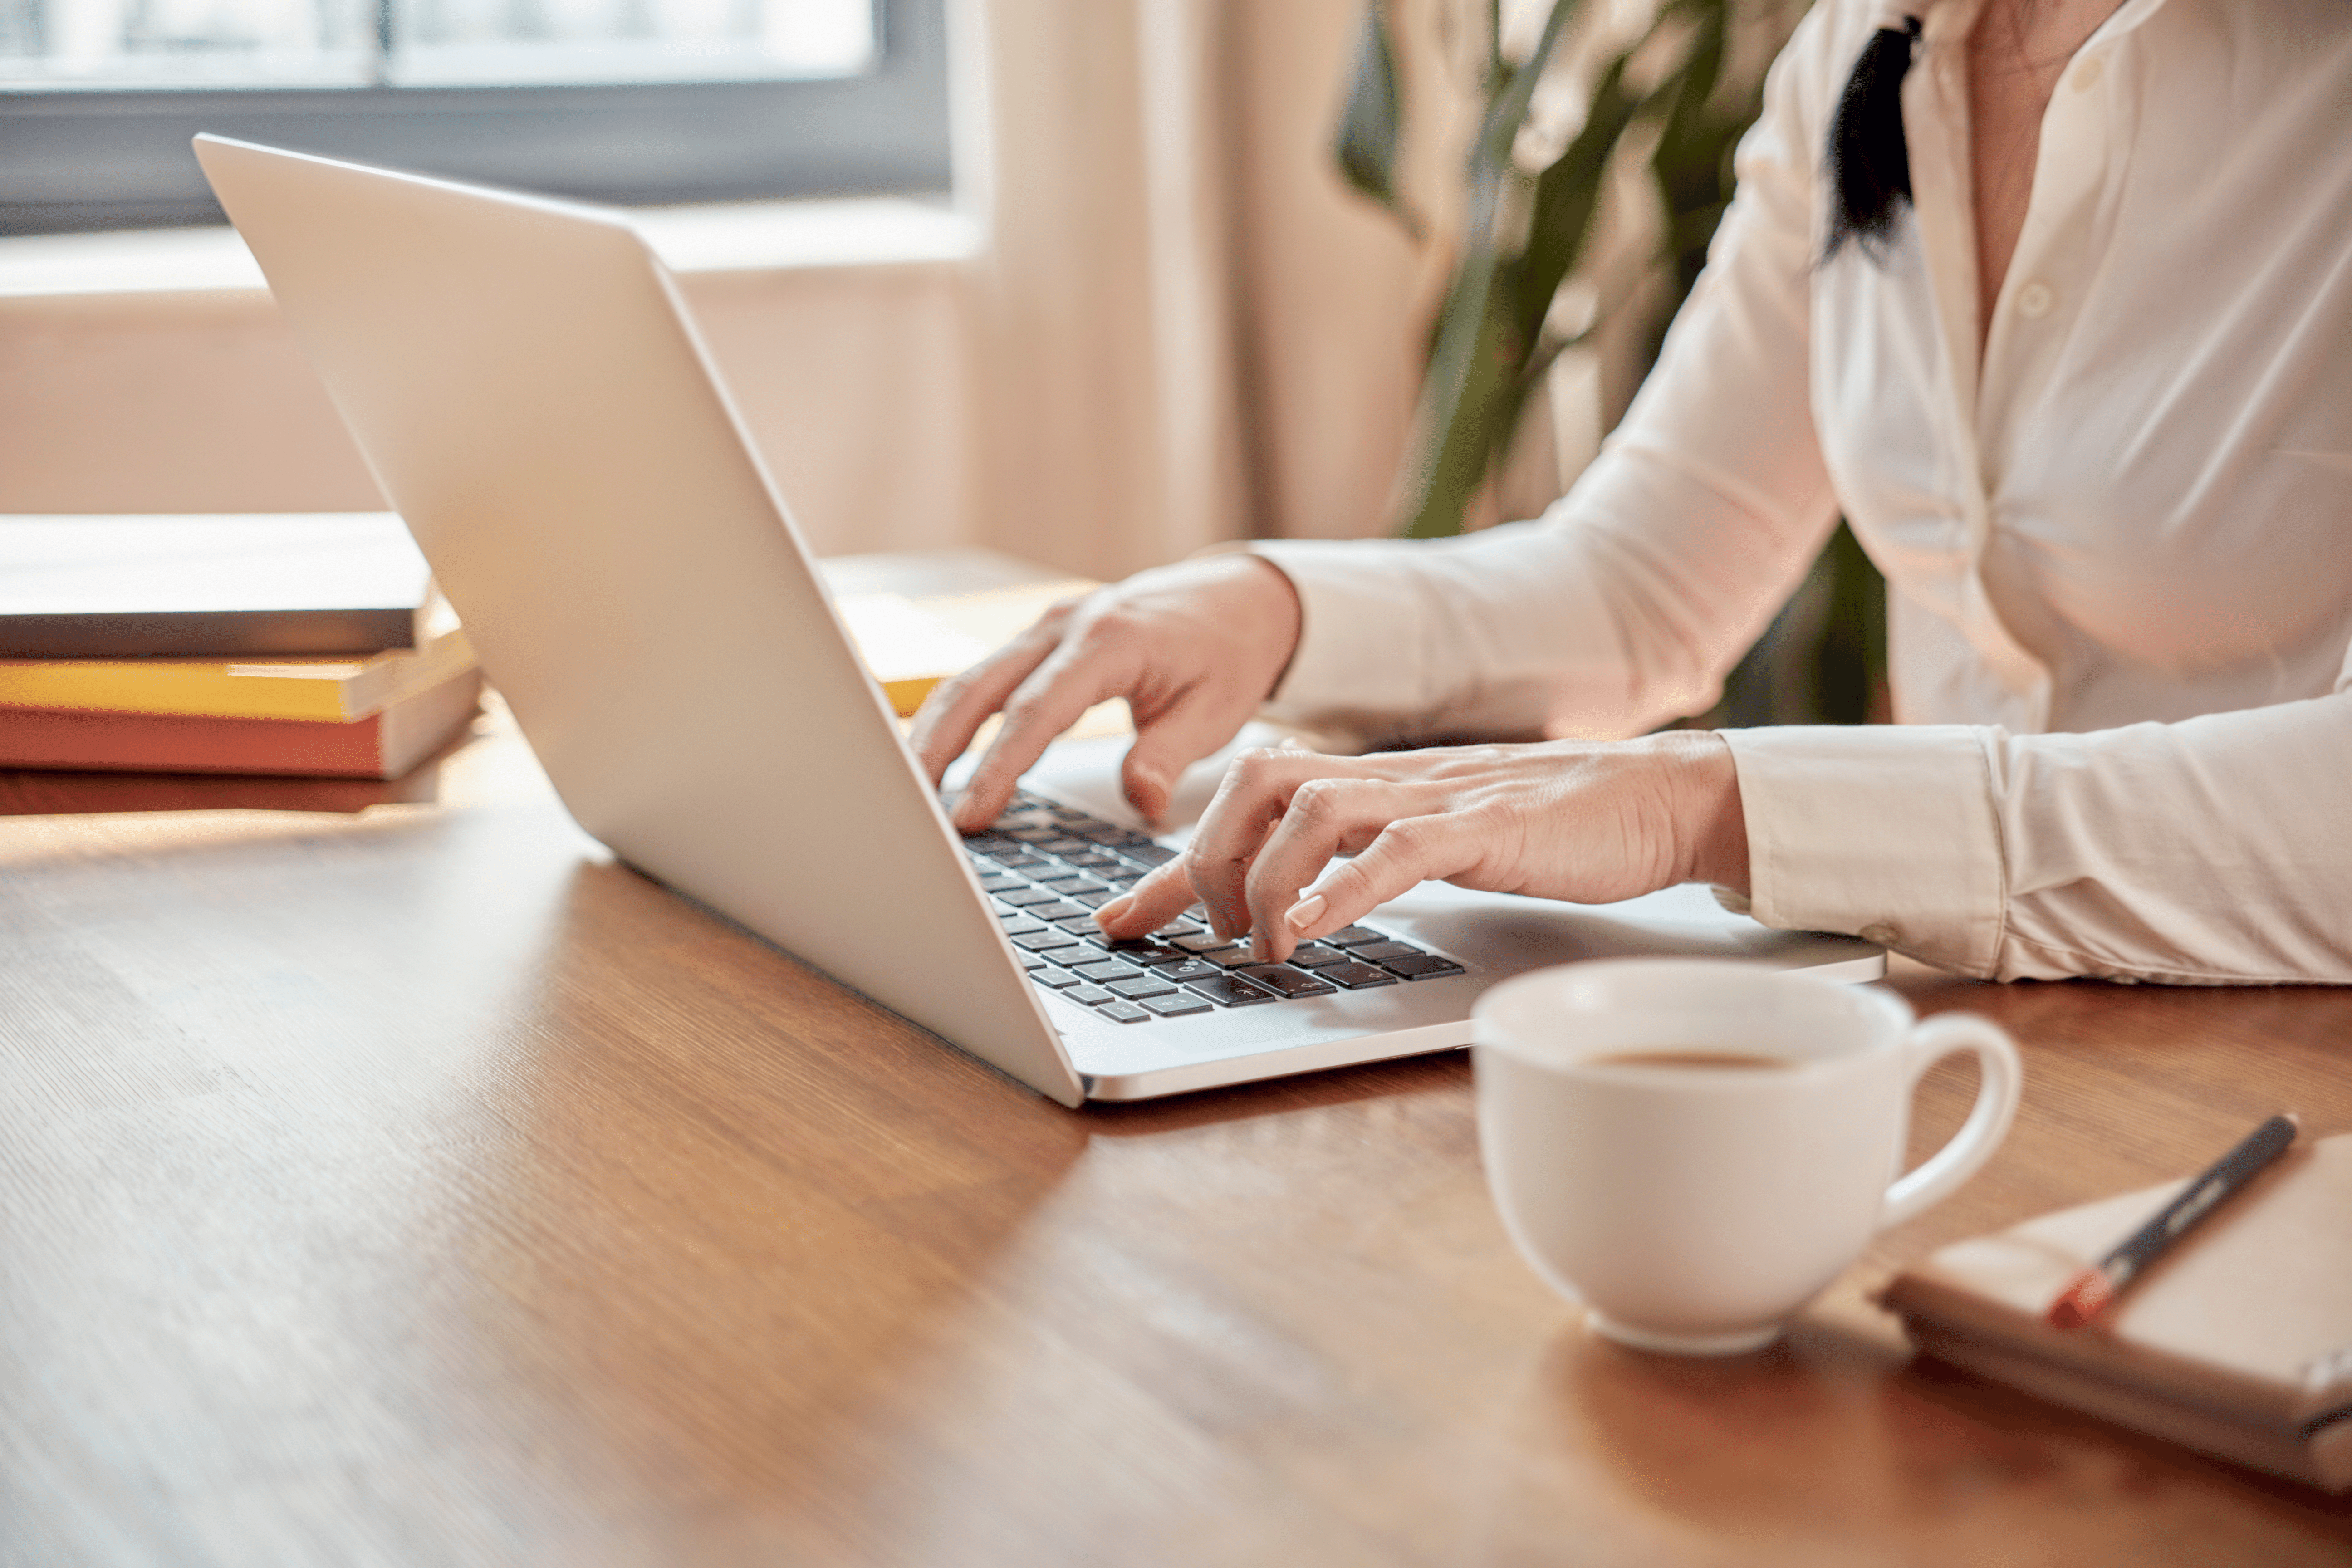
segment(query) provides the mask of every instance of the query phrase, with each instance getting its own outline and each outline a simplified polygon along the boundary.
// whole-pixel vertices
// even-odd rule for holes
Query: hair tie
[[[1900,5],[1883,0],[1872,16],[1875,26],[1843,88],[1832,128],[1827,160],[1833,193],[1825,263],[1853,239],[1869,254],[1887,244],[1899,205],[1910,202],[1912,192],[1900,89],[1923,27],[1919,17]]]

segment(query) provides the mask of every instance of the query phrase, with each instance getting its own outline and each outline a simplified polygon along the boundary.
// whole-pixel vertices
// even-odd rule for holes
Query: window
[[[188,146],[197,131],[541,191],[625,204],[854,192],[944,190],[950,182],[943,0],[0,0],[0,233],[34,233],[221,221]]]

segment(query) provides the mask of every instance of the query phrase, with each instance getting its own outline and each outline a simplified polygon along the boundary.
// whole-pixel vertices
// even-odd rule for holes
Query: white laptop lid
[[[856,658],[782,500],[760,464],[665,271],[619,213],[496,193],[203,135],[196,154],[393,506],[405,520],[566,805],[584,827],[627,860],[1056,1100],[1076,1106],[1081,1086],[882,698]]]

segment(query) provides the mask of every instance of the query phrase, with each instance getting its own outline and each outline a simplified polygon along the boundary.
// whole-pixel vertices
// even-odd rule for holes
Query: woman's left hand
[[[1139,937],[1171,921],[1198,898],[1217,933],[1233,939],[1253,931],[1255,953],[1264,963],[1286,959],[1299,942],[1341,929],[1428,879],[1472,888],[1587,903],[1609,903],[1691,880],[1748,888],[1748,847],[1731,749],[1714,732],[1683,730],[1622,742],[1562,742],[1436,749],[1347,758],[1282,750],[1251,751],[1235,759],[1182,857],[1157,869],[1097,917],[1110,936]]]

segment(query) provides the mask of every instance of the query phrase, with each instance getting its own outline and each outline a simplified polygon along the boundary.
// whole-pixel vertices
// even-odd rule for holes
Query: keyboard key
[[[1109,952],[1129,963],[1148,967],[1186,962],[1190,955],[1175,948],[1133,940],[1122,940],[1109,943]]]
[[[1412,956],[1384,960],[1381,967],[1410,981],[1444,977],[1464,973],[1463,966],[1441,956],[1433,954],[1416,954]]]
[[[1084,907],[1069,903],[1065,900],[1054,900],[1025,905],[1025,912],[1033,918],[1050,922],[1087,916],[1088,912]]]
[[[1190,921],[1180,920],[1171,921],[1150,933],[1152,939],[1165,942],[1172,942],[1178,938],[1200,933],[1202,928]]]
[[[1014,955],[1024,970],[1032,973],[1046,968],[1049,962],[1040,955],[1022,951]]]
[[[1103,1005],[1097,1009],[1097,1016],[1109,1018],[1123,1024],[1147,1021],[1151,1016],[1144,1008],[1129,1002],[1115,1000]]]
[[[1097,879],[1080,873],[1071,873],[1064,876],[1038,876],[1039,885],[1054,889],[1059,896],[1074,899],[1087,894],[1109,892],[1108,886]]]
[[[1156,868],[1178,858],[1181,852],[1154,843],[1142,843],[1121,847],[1117,851],[1122,858],[1139,864],[1148,869]]]
[[[1014,908],[1024,909],[1034,905],[1055,901],[1058,895],[1051,891],[1035,888],[1027,888],[996,896],[1001,901]]]
[[[983,891],[992,894],[1012,891],[1022,889],[1026,885],[1021,878],[1006,873],[982,875],[980,884]]]
[[[1111,856],[1097,852],[1066,853],[1058,857],[1064,864],[1072,868],[1098,875],[1109,872],[1120,872],[1125,869],[1123,862]]]
[[[1016,946],[1032,952],[1048,952],[1057,949],[1076,947],[1076,942],[1066,933],[1050,928],[1042,931],[1022,934],[1012,939]]]
[[[1035,847],[1044,853],[1057,856],[1090,854],[1095,852],[1096,847],[1091,841],[1061,836],[1036,842]]]
[[[992,858],[999,867],[1008,870],[1034,870],[1050,866],[1051,862],[1043,857],[1025,854],[1001,854]]]
[[[1406,943],[1389,941],[1358,945],[1349,951],[1349,957],[1360,962],[1382,963],[1389,960],[1420,956],[1422,950]]]
[[[1066,972],[1050,968],[1030,971],[1029,978],[1048,990],[1063,990],[1080,984],[1078,977]]]
[[[1315,971],[1317,977],[1352,990],[1395,984],[1397,977],[1378,967],[1350,961],[1338,965],[1321,968]]]
[[[1058,929],[1083,941],[1091,942],[1101,934],[1099,926],[1091,913],[1083,911],[1076,915],[1054,921],[1053,924]]]
[[[1348,961],[1349,956],[1347,952],[1319,944],[1311,942],[1301,944],[1296,949],[1288,961],[1294,966],[1304,969],[1314,969]]]
[[[1233,974],[1221,974],[1214,977],[1190,984],[1186,989],[1222,1006],[1229,1007],[1256,1005],[1278,1000],[1276,992]]]
[[[1204,952],[1233,945],[1230,940],[1203,931],[1196,935],[1178,937],[1170,944],[1185,951],[1195,952]]]
[[[1084,1005],[1094,1006],[1114,999],[1112,992],[1090,984],[1076,984],[1065,989],[1061,994],[1067,999]]]
[[[1248,947],[1238,945],[1198,955],[1203,960],[1225,970],[1236,970],[1259,962]]]
[[[1030,920],[1016,911],[1013,916],[999,916],[1001,926],[1008,937],[1033,934],[1045,931],[1048,928],[1041,922]]]
[[[1097,984],[1107,984],[1115,981],[1137,977],[1140,972],[1129,965],[1110,961],[1083,963],[1073,965],[1073,972],[1084,979]]]
[[[1070,891],[1066,895],[1070,901],[1077,903],[1090,910],[1098,909],[1119,894],[1119,890],[1112,888],[1103,888],[1096,891]]]
[[[1255,965],[1237,973],[1287,997],[1297,997],[1331,994],[1335,987],[1307,973],[1278,964]]]
[[[1159,977],[1181,984],[1212,977],[1223,973],[1214,965],[1197,959],[1188,959],[1181,963],[1158,968],[1154,972]]]
[[[1334,947],[1347,948],[1367,943],[1391,941],[1385,934],[1359,925],[1353,925],[1317,939],[1322,944]]]
[[[1214,1007],[1207,1001],[1185,993],[1174,993],[1166,996],[1158,996],[1143,999],[1141,1005],[1160,1016],[1169,1017],[1212,1012]]]
[[[1147,974],[1125,980],[1115,980],[1108,983],[1107,990],[1129,1000],[1139,1000],[1150,996],[1174,994],[1176,987],[1154,976]]]

